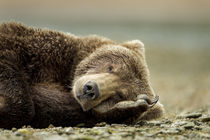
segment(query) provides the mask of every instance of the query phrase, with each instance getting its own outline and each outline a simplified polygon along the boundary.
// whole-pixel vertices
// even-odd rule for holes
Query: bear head
[[[73,83],[73,92],[74,96],[84,111],[92,110],[99,112],[105,112],[115,105],[121,101],[130,100],[136,101],[138,95],[145,94],[152,98],[154,94],[149,82],[149,73],[145,59],[145,53],[144,44],[138,40],[134,40],[120,44],[113,44],[105,45],[101,47],[96,49],[93,53],[80,62],[76,69],[75,73],[75,77]]]

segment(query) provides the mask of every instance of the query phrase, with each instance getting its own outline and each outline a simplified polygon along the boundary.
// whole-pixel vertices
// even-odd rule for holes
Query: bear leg
[[[27,125],[30,121],[32,118],[34,114],[34,109],[32,101],[28,92],[29,92],[29,88],[25,79],[23,70],[20,69],[22,69],[20,61],[16,52],[8,50],[0,50],[0,128],[5,128],[20,127],[23,125]]]
[[[144,95],[140,97],[139,98],[137,101],[122,101],[116,104],[106,112],[99,112],[101,113],[96,112],[94,113],[99,119],[99,120],[108,122],[109,123],[119,123],[132,124],[136,123],[137,119],[145,112],[150,109],[153,108],[158,101],[159,97],[157,95],[154,99],[150,99],[147,95]]]

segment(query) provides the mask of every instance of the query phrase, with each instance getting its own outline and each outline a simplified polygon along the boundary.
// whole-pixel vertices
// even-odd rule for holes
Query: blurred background
[[[154,89],[159,96],[161,101],[165,107],[167,112],[176,112],[189,111],[204,108],[210,109],[210,0],[102,0],[32,0],[0,0],[0,22],[16,21],[21,22],[27,25],[37,27],[42,27],[60,31],[74,33],[72,34],[83,36],[91,34],[95,34],[107,37],[120,43],[126,41],[134,39],[138,39],[144,42],[146,49],[146,54],[147,60],[151,74],[151,82]]]

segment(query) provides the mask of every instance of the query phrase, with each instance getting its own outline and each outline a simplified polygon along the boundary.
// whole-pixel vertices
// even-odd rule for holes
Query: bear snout
[[[83,111],[87,111],[99,105],[105,100],[114,95],[119,86],[119,80],[117,76],[106,73],[99,73],[101,74],[97,74],[85,75],[77,79],[74,83],[73,90],[73,94],[77,101],[81,106],[83,110]]]
[[[76,97],[80,100],[93,100],[98,98],[99,96],[99,90],[98,85],[97,83],[92,81],[88,81],[88,82],[84,84],[83,89],[82,88],[81,92],[77,92],[76,95]]]
[[[98,86],[96,82],[89,81],[84,85],[83,90],[83,94],[81,96],[88,99],[93,99],[91,100],[98,98],[99,96],[99,90]],[[81,98],[80,96],[79,98]]]

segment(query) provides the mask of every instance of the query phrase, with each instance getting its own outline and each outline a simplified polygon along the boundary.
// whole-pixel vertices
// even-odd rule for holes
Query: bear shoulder
[[[5,35],[18,36],[23,36],[35,34],[33,33],[35,32],[34,29],[27,27],[24,25],[20,23],[14,22],[11,22],[7,23],[2,23],[0,26],[0,33]]]

